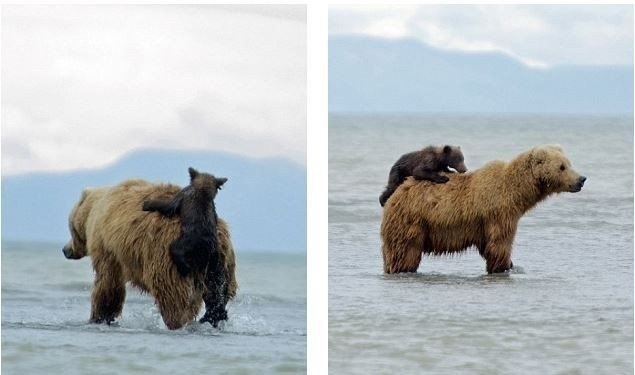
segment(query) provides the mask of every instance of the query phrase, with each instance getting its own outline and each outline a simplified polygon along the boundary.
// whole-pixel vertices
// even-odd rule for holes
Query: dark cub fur
[[[205,272],[205,281],[208,291],[204,297],[207,311],[201,321],[209,321],[215,326],[222,320],[227,320],[227,313],[225,309],[226,299],[222,292],[226,278],[220,253],[217,248],[216,228],[217,218],[214,201],[217,192],[227,180],[226,178],[217,178],[210,174],[201,173],[189,167],[190,185],[184,188],[170,200],[148,200],[143,203],[143,211],[156,211],[167,216],[179,215],[181,220],[181,236],[170,245],[170,255],[180,274],[185,277],[194,272]]]
[[[445,183],[450,179],[446,176],[440,175],[439,172],[452,172],[449,167],[454,168],[458,173],[463,173],[467,171],[462,153],[459,146],[455,146],[446,145],[441,147],[433,146],[429,146],[421,150],[402,155],[395,163],[390,170],[388,182],[386,189],[381,195],[379,199],[382,208],[388,199],[405,179],[409,176],[413,176],[418,180],[429,180],[438,183]]]

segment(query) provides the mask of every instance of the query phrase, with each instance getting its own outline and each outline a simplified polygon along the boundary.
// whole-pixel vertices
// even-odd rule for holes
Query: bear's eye
[[[560,170],[563,171],[566,169],[566,168],[563,163],[562,165],[561,163]]]

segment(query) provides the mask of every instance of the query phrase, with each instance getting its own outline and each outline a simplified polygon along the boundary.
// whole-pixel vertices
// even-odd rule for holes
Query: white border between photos
[[[328,374],[328,369],[328,5],[316,2],[307,6],[307,374]]]

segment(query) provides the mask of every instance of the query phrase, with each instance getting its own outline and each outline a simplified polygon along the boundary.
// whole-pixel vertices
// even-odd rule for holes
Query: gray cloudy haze
[[[531,67],[544,68],[556,65],[633,65],[633,7],[629,5],[529,5],[522,6],[510,5],[412,5],[392,6],[366,5],[362,6],[330,6],[329,11],[329,35],[358,34],[391,39],[404,38],[414,38],[433,47],[451,50],[471,52],[501,52]]]
[[[2,174],[10,175],[39,171],[62,171],[102,167],[139,148],[221,151],[253,158],[282,157],[304,166],[306,162],[306,15],[304,6],[2,6]]]

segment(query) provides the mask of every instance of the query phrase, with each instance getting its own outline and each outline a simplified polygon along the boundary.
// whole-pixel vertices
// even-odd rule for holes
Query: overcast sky
[[[57,171],[99,167],[114,161],[127,152],[140,148],[158,148],[224,151],[257,158],[273,156],[287,158],[302,165],[306,165],[306,9],[301,6],[2,6],[2,173],[8,175],[39,171]]]
[[[543,6],[485,5],[415,5],[391,6],[331,6],[329,14],[329,34],[334,35],[355,33],[385,38],[398,38],[411,37],[438,48],[465,51],[498,51],[513,57],[529,66],[542,67],[565,64],[598,65],[633,64],[633,7],[629,5],[608,6],[578,5]]]

